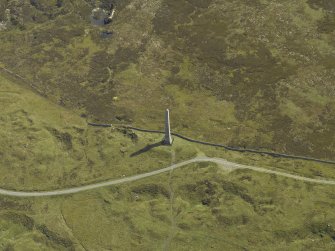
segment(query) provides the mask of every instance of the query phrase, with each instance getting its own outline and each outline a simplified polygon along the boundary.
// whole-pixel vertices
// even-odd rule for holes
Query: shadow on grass
[[[151,150],[152,149],[156,147],[163,146],[163,141],[159,141],[159,142],[152,144],[150,144],[139,150],[131,154],[130,157],[134,157],[144,153]]]

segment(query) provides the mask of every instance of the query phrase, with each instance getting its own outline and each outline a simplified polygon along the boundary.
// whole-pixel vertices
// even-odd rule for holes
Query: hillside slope
[[[157,129],[162,122],[162,111],[168,106],[172,111],[172,128],[191,136],[238,146],[259,147],[293,154],[308,155],[320,158],[333,158],[335,154],[335,119],[334,86],[335,74],[334,5],[330,1],[312,0],[285,1],[255,0],[251,1],[237,0],[211,0],[197,1],[163,0],[101,1],[101,7],[107,8],[112,1],[117,9],[113,23],[103,26],[92,26],[89,16],[93,8],[100,5],[87,0],[59,1],[2,1],[0,8],[0,19],[5,20],[5,9],[9,8],[12,18],[7,29],[0,31],[0,56],[2,64],[24,76],[36,86],[36,91],[57,103],[73,109],[79,109],[93,119],[108,122],[125,122]]]
[[[66,196],[35,198],[17,198],[0,196],[0,248],[4,250],[102,250],[106,249],[129,250],[265,250],[302,249],[333,250],[335,241],[334,186],[317,185],[273,175],[244,170],[226,171],[211,163],[190,164],[172,172],[129,183]],[[160,146],[161,135],[155,135],[113,130],[109,128],[96,129],[87,127],[85,119],[17,85],[7,78],[0,76],[0,127],[0,188],[29,191],[57,189],[124,177],[165,167],[200,154],[217,157],[221,156],[239,163],[247,163],[281,171],[307,177],[335,179],[333,166],[308,162],[276,159],[268,157],[234,153],[210,147],[192,144],[176,138],[172,147]]]

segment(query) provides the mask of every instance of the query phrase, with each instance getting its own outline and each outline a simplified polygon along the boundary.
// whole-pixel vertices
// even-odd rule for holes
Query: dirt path
[[[211,162],[219,164],[223,169],[247,169],[263,173],[273,174],[297,180],[325,185],[335,185],[335,180],[315,179],[292,174],[271,170],[264,168],[239,164],[227,161],[227,160],[219,158],[201,157],[196,158],[192,159],[176,164],[174,164],[168,167],[153,171],[119,179],[93,184],[72,188],[63,189],[50,191],[38,191],[34,192],[14,191],[10,190],[0,189],[0,194],[3,195],[19,197],[33,197],[54,196],[72,194],[80,192],[99,188],[114,185],[130,182],[138,180],[156,175],[173,170],[192,163],[205,162]]]

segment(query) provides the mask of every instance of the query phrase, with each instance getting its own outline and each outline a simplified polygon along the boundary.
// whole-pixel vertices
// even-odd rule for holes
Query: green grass
[[[0,187],[15,190],[46,190],[77,186],[147,172],[200,155],[225,158],[232,161],[315,178],[335,179],[333,165],[230,152],[222,149],[192,144],[176,138],[172,147],[160,146],[140,154],[132,155],[148,145],[157,143],[163,136],[108,128],[87,127],[87,121],[132,125],[162,130],[164,109],[171,108],[172,130],[202,140],[334,160],[335,153],[334,57],[334,6],[327,1],[315,0],[282,1],[254,0],[212,1],[148,0],[116,1],[117,12],[112,25],[97,28],[90,24],[89,16],[95,2],[83,0],[63,1],[63,6],[57,8],[56,1],[39,0],[35,7],[28,1],[0,1],[0,20],[4,19],[5,9],[10,8],[13,15],[11,27],[0,32],[0,65],[25,77],[28,81],[22,82],[0,74]],[[204,163],[187,166],[169,173],[127,184],[62,197],[27,199],[0,197],[0,250],[257,250],[334,250],[335,240],[334,187],[315,185],[280,177],[243,170],[227,173],[213,164]],[[102,39],[100,32],[106,30],[113,32],[112,39]],[[32,92],[29,85],[37,87]]]
[[[90,24],[89,17],[93,5],[90,1],[78,0],[71,3],[67,2],[60,8],[43,0],[37,8],[27,3],[22,7],[25,13],[21,30],[14,25],[6,31],[0,32],[1,46],[0,54],[2,63],[24,76],[37,86],[37,90],[54,102],[72,109],[78,109],[93,119],[108,122],[122,122],[155,128],[159,128],[162,122],[162,111],[169,107],[172,113],[174,130],[209,140],[240,146],[258,147],[293,154],[331,159],[334,155],[334,101],[333,43],[332,38],[333,6],[323,1],[247,1],[233,0],[223,4],[210,1],[194,2],[171,0],[124,1],[117,3],[117,14],[112,24],[104,27],[95,27]],[[99,33],[105,29],[114,33],[111,39],[103,39]],[[20,4],[13,3],[7,8],[20,8]],[[5,3],[0,9],[0,18],[6,7]],[[114,102],[112,98],[118,96],[120,102]],[[23,41],[14,46],[12,41]]]
[[[1,141],[0,148],[1,158],[0,163],[2,170],[1,181],[4,187],[25,190],[40,190],[88,183],[98,180],[115,178],[141,172],[166,165],[170,162],[170,150],[166,147],[160,147],[151,151],[147,154],[130,157],[131,154],[136,152],[148,144],[160,141],[162,136],[145,135],[132,139],[128,132],[121,132],[116,129],[99,129],[88,127],[85,120],[77,115],[57,106],[25,89],[16,86],[1,76],[0,80],[1,86],[0,95],[3,108],[0,115],[1,133]],[[187,158],[193,154],[185,152],[184,158]]]
[[[7,197],[1,197],[0,223],[1,247],[8,250],[92,250],[110,249],[127,250],[191,250],[223,249],[240,250],[244,248],[256,250],[268,249],[279,250],[286,248],[297,250],[308,248],[331,250],[334,245],[335,231],[332,225],[335,219],[333,212],[333,187],[315,185],[251,171],[236,171],[229,173],[220,169],[214,164],[202,163],[187,166],[169,173],[122,185],[66,196],[52,198],[18,199]],[[75,113],[58,106],[1,76],[0,101],[4,108],[1,113],[1,187],[20,190],[45,190],[90,183],[141,173],[200,155],[226,158],[231,161],[270,168],[311,177],[335,178],[332,166],[309,162],[278,159],[262,156],[229,152],[216,148],[192,144],[176,138],[172,147],[158,147],[134,157],[129,156],[149,144],[157,143],[163,136],[140,133],[136,133],[137,138],[132,140],[130,134],[107,128],[98,129],[87,127],[86,121]]]
[[[245,171],[229,173],[221,172],[213,165],[204,163],[200,165],[193,165],[174,171],[171,175],[165,174],[129,184],[87,192],[65,197],[36,199],[29,201],[6,198],[6,202],[16,201],[7,208],[22,217],[15,216],[15,220],[2,214],[3,224],[8,224],[12,227],[6,230],[12,234],[17,233],[14,238],[13,246],[19,250],[21,240],[30,240],[32,247],[38,242],[48,243],[49,250],[71,250],[71,245],[80,250],[84,247],[89,250],[111,249],[126,250],[158,250],[166,248],[173,250],[220,250],[224,249],[241,250],[245,249],[260,250],[268,249],[275,250],[289,249],[294,250],[308,249],[315,250],[333,250],[335,230],[333,225],[335,220],[333,199],[334,188],[310,184],[278,177]],[[29,227],[21,227],[28,220],[22,215],[26,215],[31,219]],[[17,209],[17,204],[23,205],[29,203],[29,209]],[[42,229],[47,229],[53,233],[51,237],[43,233]],[[2,239],[3,243],[11,243],[8,236]],[[173,197],[169,194],[173,190]]]

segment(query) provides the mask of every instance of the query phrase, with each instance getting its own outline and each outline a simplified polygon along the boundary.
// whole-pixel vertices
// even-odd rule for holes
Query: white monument
[[[166,109],[165,114],[165,133],[164,142],[162,142],[166,145],[172,145],[173,140],[171,135],[170,124],[169,109]]]

